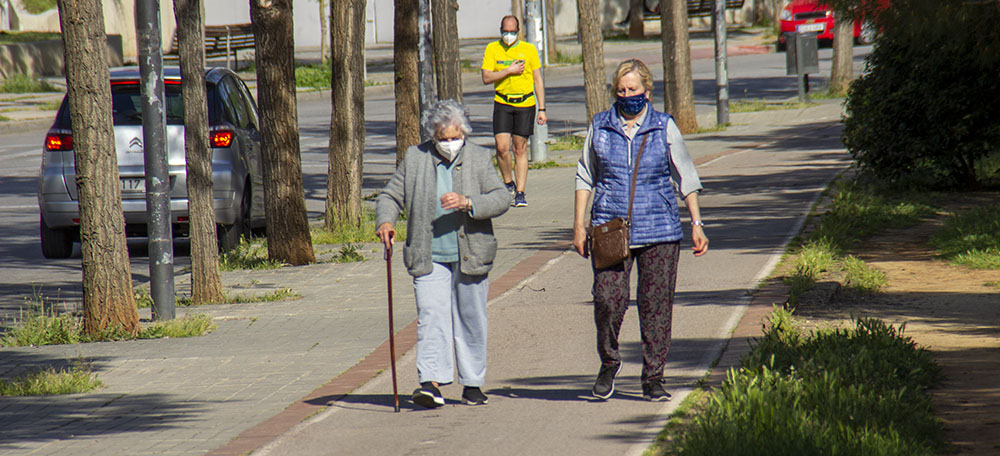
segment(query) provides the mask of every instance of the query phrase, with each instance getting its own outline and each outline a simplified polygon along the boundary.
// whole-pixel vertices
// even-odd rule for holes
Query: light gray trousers
[[[486,275],[472,276],[461,274],[458,263],[435,263],[431,274],[414,278],[415,295],[418,313],[417,344],[417,364],[419,383],[431,381],[441,384],[453,383],[454,379],[454,368],[457,361],[459,383],[466,386],[480,387],[484,385],[487,359],[487,317],[486,306],[488,294],[488,280]]]

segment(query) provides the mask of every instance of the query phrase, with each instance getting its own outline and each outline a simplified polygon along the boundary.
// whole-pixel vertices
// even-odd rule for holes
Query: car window
[[[256,110],[256,105],[253,97],[244,81],[237,79],[239,89],[246,106],[246,111],[249,115],[249,119],[251,123],[255,128],[259,128],[258,118]]]
[[[220,86],[223,100],[225,105],[227,105],[227,110],[232,112],[233,124],[239,128],[246,128],[250,123],[250,117],[238,88],[231,77],[226,77],[221,82]]]
[[[118,125],[142,125],[142,95],[139,83],[126,83],[112,85],[112,108],[113,124]],[[180,84],[167,84],[165,88],[166,96],[165,112],[168,125],[184,125],[184,108]]]

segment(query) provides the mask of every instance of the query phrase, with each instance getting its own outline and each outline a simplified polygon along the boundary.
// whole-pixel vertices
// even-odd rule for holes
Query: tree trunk
[[[585,95],[588,123],[597,113],[608,109],[609,93],[607,87],[604,60],[599,10],[599,0],[577,0],[579,31],[582,43],[583,64],[585,88]]]
[[[267,246],[270,259],[294,265],[300,265],[315,262],[305,205],[301,166],[296,97],[292,0],[250,0],[252,21],[257,51],[255,56],[257,72],[263,157],[263,171],[268,238]]]
[[[524,0],[511,0],[511,15],[517,18],[519,26],[518,35],[518,40],[523,40],[525,36],[523,18],[524,20]],[[497,21],[497,34],[499,34],[499,28],[500,24]]]
[[[109,81],[110,77],[107,59],[105,27],[101,0],[57,0],[64,47],[68,97],[73,127],[76,177],[79,199],[83,281],[84,331],[93,336],[108,328],[120,328],[134,336],[139,330],[139,320],[133,292],[121,201],[121,186],[118,169],[112,119],[112,101]]]
[[[329,44],[329,29],[328,25],[332,18],[332,10],[331,15],[327,15],[328,7],[328,0],[318,0],[319,6],[319,14],[321,33],[320,53],[321,61],[325,63],[329,58],[330,51]]]
[[[554,0],[545,0],[545,19],[546,41],[546,50],[549,60],[555,62],[558,58],[558,50],[557,37],[555,23],[555,9]]]
[[[644,35],[644,0],[630,0],[628,13],[629,17],[629,39],[641,39]]]
[[[663,64],[665,89],[664,98],[664,112],[671,114],[682,133],[694,133],[698,128],[694,100],[688,26],[687,6],[685,0],[660,0]]]
[[[420,139],[418,65],[418,41],[417,0],[395,0],[394,15],[394,80],[397,163],[401,162],[408,147],[418,144]]]
[[[203,37],[204,33],[203,9],[201,0],[173,0],[179,46],[180,67],[183,81],[182,94],[184,102],[186,167],[187,171],[187,192],[189,200],[189,226],[191,266],[191,299],[196,304],[223,302],[223,295],[218,260],[218,248],[213,195],[212,162],[208,141],[208,119],[205,82]]]
[[[829,89],[830,94],[842,95],[845,94],[853,78],[853,23],[849,20],[840,20],[836,17],[835,24],[833,50],[833,61]]]
[[[332,108],[328,156],[329,160],[325,224],[329,230],[338,223],[361,227],[361,199],[363,168],[363,156],[365,143],[364,78],[365,0],[341,0],[330,10],[332,38],[332,99],[334,104]]]
[[[462,89],[458,42],[457,13],[459,6],[456,0],[433,0],[432,6],[433,34],[433,53],[438,99],[453,99],[462,104]]]

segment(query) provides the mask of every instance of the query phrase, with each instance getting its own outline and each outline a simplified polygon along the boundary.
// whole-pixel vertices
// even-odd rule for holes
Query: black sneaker
[[[483,393],[479,387],[467,387],[464,388],[462,396],[463,402],[468,405],[484,405],[488,403],[488,397]]]
[[[445,405],[444,399],[439,389],[431,382],[423,382],[420,387],[413,392],[412,400],[415,403],[426,408],[436,408]]]
[[[656,379],[651,381],[646,382],[642,385],[643,397],[645,400],[657,402],[670,400],[671,396],[668,392],[666,392],[660,380]]]
[[[608,399],[614,393],[614,382],[615,378],[621,369],[621,362],[613,365],[601,367],[592,391],[593,395],[598,398],[604,400]]]
[[[525,193],[523,192],[516,192],[516,193],[513,204],[514,207],[525,207],[528,205],[525,198]]]

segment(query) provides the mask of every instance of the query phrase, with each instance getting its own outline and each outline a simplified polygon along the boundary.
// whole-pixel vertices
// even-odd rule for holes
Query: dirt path
[[[951,265],[936,258],[927,241],[942,223],[943,215],[907,229],[893,230],[868,241],[855,255],[887,274],[888,286],[875,297],[857,297],[848,292],[840,292],[826,305],[801,305],[795,315],[817,322],[835,323],[851,317],[877,317],[894,324],[906,323],[906,334],[931,351],[942,368],[944,379],[939,388],[933,391],[934,402],[939,416],[944,420],[947,437],[954,446],[956,455],[1000,455],[1000,270],[975,270]],[[970,195],[968,199],[950,205],[949,211],[982,201],[982,195]]]

